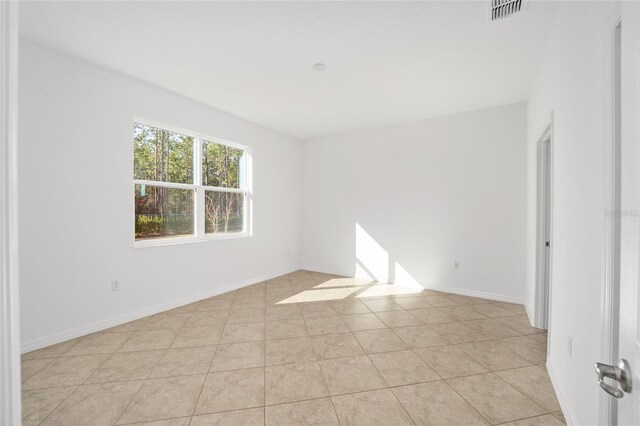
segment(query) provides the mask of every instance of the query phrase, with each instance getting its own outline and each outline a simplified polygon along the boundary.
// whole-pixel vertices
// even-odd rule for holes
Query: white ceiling
[[[526,100],[556,11],[553,2],[531,1],[519,16],[493,23],[488,20],[487,1],[448,1],[426,2],[292,2],[23,2],[20,11],[22,36],[152,83],[230,113],[304,140],[360,128],[410,121]],[[322,62],[328,66],[324,72],[312,71],[312,64]]]

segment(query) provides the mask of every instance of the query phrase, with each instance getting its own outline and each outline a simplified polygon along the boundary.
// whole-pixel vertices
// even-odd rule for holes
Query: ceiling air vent
[[[490,15],[492,21],[501,19],[509,17],[514,14],[520,12],[522,9],[526,0],[491,0],[491,6]]]

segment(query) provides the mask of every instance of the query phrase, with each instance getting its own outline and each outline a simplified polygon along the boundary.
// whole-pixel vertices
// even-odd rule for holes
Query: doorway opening
[[[552,199],[551,195],[552,187],[552,117],[537,142],[537,232],[536,255],[536,313],[534,326],[543,329],[548,329],[549,323],[550,289],[551,273],[551,229]]]

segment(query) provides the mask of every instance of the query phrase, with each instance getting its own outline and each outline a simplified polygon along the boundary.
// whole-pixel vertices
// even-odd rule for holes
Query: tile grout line
[[[229,313],[225,318],[224,324],[222,325],[222,329],[214,351],[214,353],[209,364],[209,366],[204,375],[204,379],[194,405],[189,423],[191,424],[196,414],[197,408],[203,393],[204,387],[211,372],[211,368],[215,359],[222,336],[226,327],[229,315]],[[231,306],[233,306],[233,301],[235,301],[237,295],[236,290],[233,290],[233,296],[231,299]]]

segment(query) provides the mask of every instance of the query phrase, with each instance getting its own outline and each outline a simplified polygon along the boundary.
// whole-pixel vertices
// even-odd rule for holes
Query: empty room
[[[466,1],[0,1],[0,425],[143,425],[166,426],[239,425],[520,425],[640,425],[640,1],[470,0]]]

